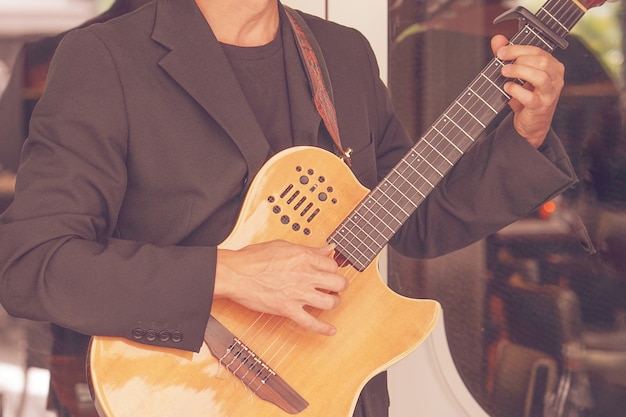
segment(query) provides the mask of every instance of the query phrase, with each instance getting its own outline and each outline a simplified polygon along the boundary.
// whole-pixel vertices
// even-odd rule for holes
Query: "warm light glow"
[[[553,200],[548,202],[544,203],[538,211],[538,216],[542,219],[546,219],[550,217],[556,210],[556,204]]]
[[[554,212],[556,208],[556,204],[552,201],[551,201],[544,204],[543,209],[548,213],[552,213]]]

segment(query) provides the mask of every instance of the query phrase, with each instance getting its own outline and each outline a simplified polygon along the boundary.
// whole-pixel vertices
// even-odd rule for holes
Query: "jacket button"
[[[159,340],[162,342],[166,342],[170,340],[170,332],[166,330],[161,330],[163,331],[159,332]]]
[[[170,336],[172,342],[176,343],[180,343],[181,342],[183,338],[183,334],[179,331],[173,331]]]
[[[137,340],[139,340],[143,338],[144,336],[144,330],[140,328],[136,328],[132,330],[132,337]]]
[[[157,333],[156,330],[152,329],[150,329],[145,332],[145,336],[147,340],[151,342],[155,341],[157,337]]]

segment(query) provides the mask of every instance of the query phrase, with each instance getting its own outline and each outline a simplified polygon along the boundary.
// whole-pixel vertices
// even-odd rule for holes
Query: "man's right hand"
[[[264,243],[251,245],[236,251],[218,248],[214,298],[228,298],[252,310],[287,317],[306,329],[325,335],[334,335],[337,331],[331,324],[321,321],[305,310],[305,306],[328,311],[338,306],[340,302],[339,293],[347,288],[348,282],[346,278],[337,274],[338,265],[332,257],[333,247],[313,248],[282,241],[273,241]]]

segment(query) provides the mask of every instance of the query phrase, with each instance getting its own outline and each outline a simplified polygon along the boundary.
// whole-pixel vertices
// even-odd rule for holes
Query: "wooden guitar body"
[[[90,380],[99,412],[104,417],[174,416],[196,417],[279,417],[294,414],[312,417],[350,417],[361,389],[369,379],[409,354],[430,334],[440,315],[441,307],[436,301],[408,299],[391,292],[380,278],[376,261],[361,272],[349,265],[340,268],[340,273],[350,279],[350,286],[342,295],[342,303],[338,308],[318,314],[338,328],[337,335],[330,337],[307,332],[288,319],[256,313],[228,300],[214,300],[211,315],[245,344],[245,354],[258,359],[279,376],[301,397],[299,409],[280,408],[274,401],[261,398],[263,382],[242,371],[249,363],[234,366],[232,358],[218,358],[205,343],[199,353],[156,348],[116,338],[93,337],[89,355]],[[282,152],[266,163],[253,182],[234,230],[219,247],[237,249],[250,244],[279,239],[311,246],[323,246],[328,237],[368,193],[358,182],[343,162],[333,154],[317,148],[297,147]]]

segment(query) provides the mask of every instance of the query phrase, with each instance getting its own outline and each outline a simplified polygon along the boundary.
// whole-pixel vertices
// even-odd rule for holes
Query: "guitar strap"
[[[333,103],[332,94],[332,87],[324,59],[321,50],[310,29],[300,14],[287,6],[283,6],[285,9],[295,36],[296,42],[301,58],[305,65],[307,75],[311,89],[315,106],[322,119],[324,124],[334,143],[341,159],[345,161],[348,166],[352,166],[350,158],[352,151],[349,147],[345,151],[341,144],[335,108]]]

